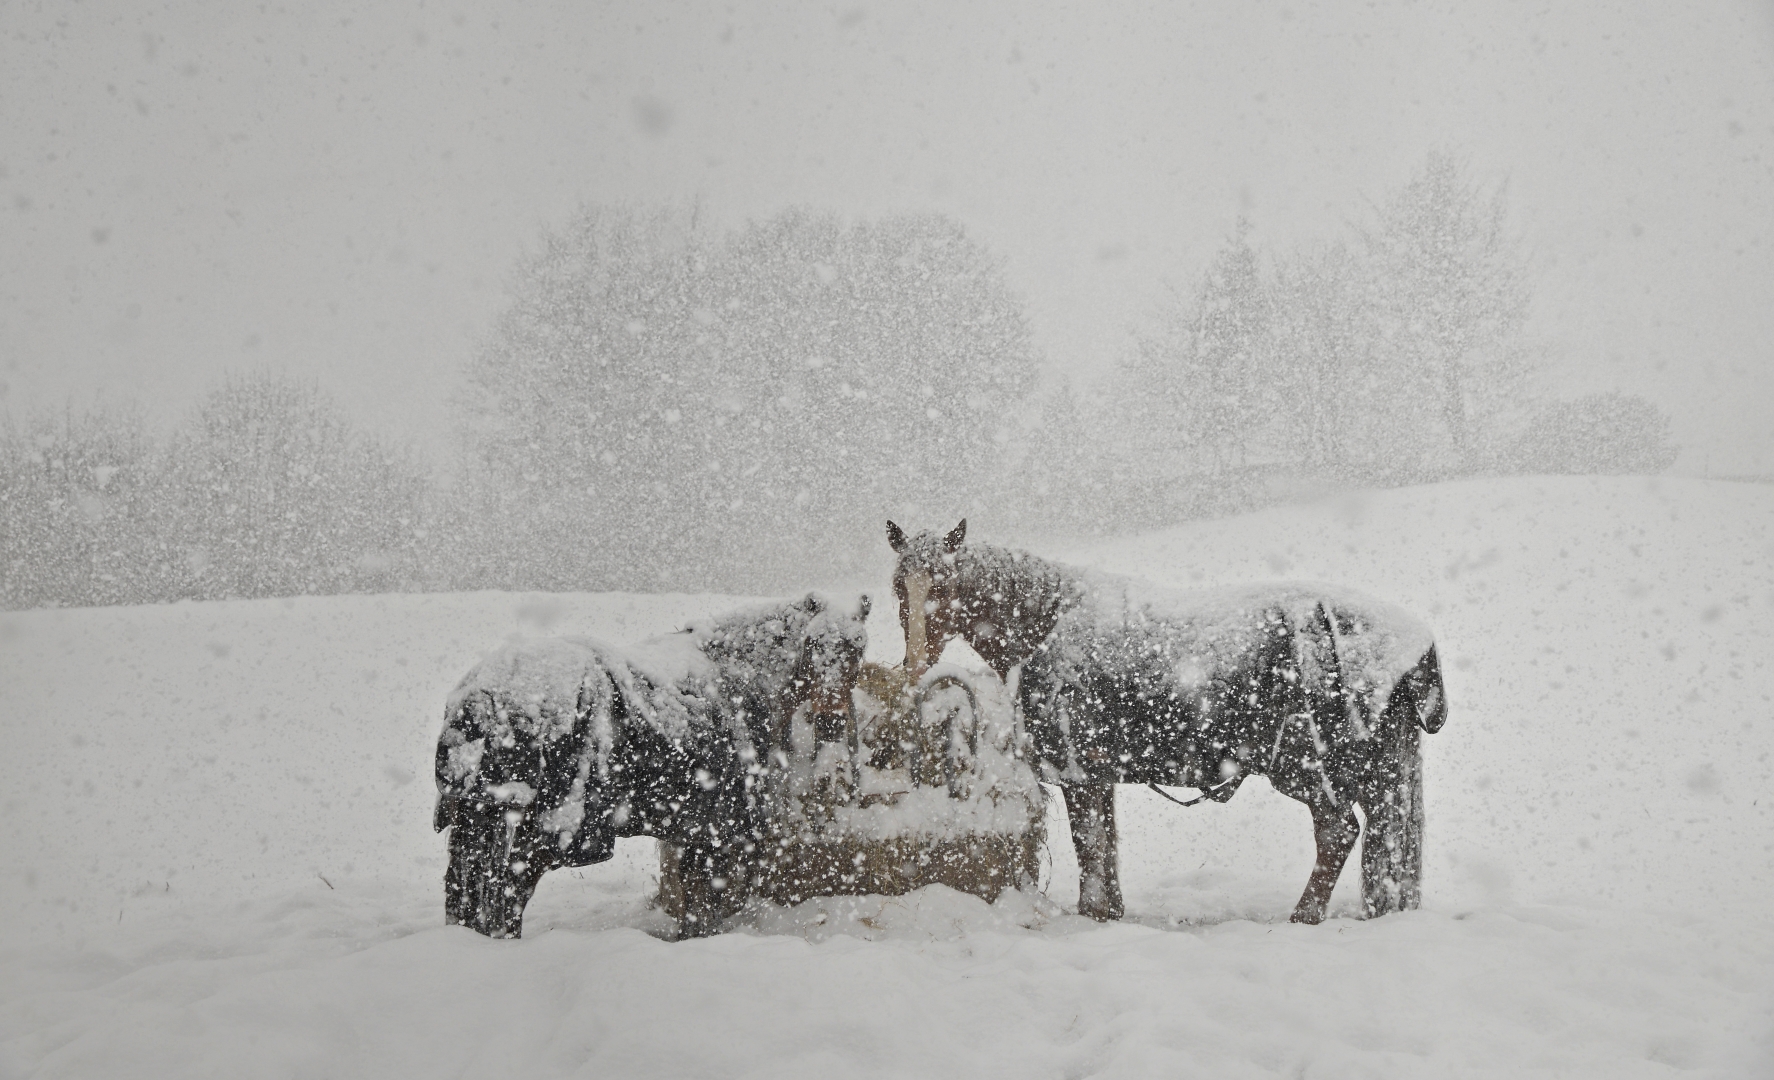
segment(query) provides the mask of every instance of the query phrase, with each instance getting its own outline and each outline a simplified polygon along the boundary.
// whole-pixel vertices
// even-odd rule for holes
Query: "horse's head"
[[[851,710],[851,695],[857,684],[867,639],[865,624],[872,603],[866,593],[847,603],[812,594],[802,603],[812,615],[806,625],[795,666],[787,685],[789,712],[806,704],[813,716],[848,716]]]
[[[920,674],[938,661],[947,642],[962,632],[965,620],[958,591],[957,557],[966,534],[965,519],[943,537],[927,531],[908,538],[895,522],[887,522],[887,537],[898,559],[893,576],[893,586],[898,603],[899,617],[906,640],[906,668],[914,675]]]

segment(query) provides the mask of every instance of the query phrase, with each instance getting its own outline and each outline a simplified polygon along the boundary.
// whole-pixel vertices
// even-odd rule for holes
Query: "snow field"
[[[0,1076],[1340,1076],[1774,1076],[1774,940],[1764,916],[1774,880],[1774,649],[1774,488],[1693,481],[1530,479],[1473,482],[1348,497],[1048,554],[1180,586],[1284,577],[1323,580],[1371,592],[1427,618],[1440,640],[1452,707],[1446,729],[1425,741],[1429,819],[1424,911],[1367,922],[1335,917],[1315,929],[1284,923],[1312,861],[1307,812],[1253,780],[1230,804],[1178,809],[1139,789],[1121,788],[1127,923],[1102,927],[1067,913],[1077,882],[1062,818],[1050,804],[1051,889],[987,904],[937,886],[902,898],[839,898],[761,912],[718,939],[665,943],[666,918],[649,908],[651,843],[625,841],[611,864],[548,875],[530,908],[524,941],[492,942],[441,924],[442,839],[430,832],[431,754],[448,690],[483,653],[514,633],[579,633],[630,642],[734,605],[730,598],[620,595],[354,597],[0,614],[1,727]],[[892,604],[876,604],[871,654],[898,656]],[[1354,868],[1339,887],[1332,915],[1355,909]]]
[[[1102,927],[1019,898],[987,905],[938,886],[908,899],[827,900],[706,944],[670,945],[629,926],[558,929],[499,946],[436,924],[363,926],[342,908],[374,905],[362,894],[267,914],[251,949],[218,949],[199,931],[147,952],[78,965],[43,954],[13,968],[34,991],[8,1004],[6,1026],[33,1025],[32,1035],[9,1038],[7,1064],[22,1074],[237,1076],[1156,1076],[1665,1076],[1672,1067],[1738,1075],[1727,1052],[1755,1035],[1751,1010],[1718,1006],[1755,989],[1728,945],[1687,928],[1544,910],[1407,914],[1394,923],[1335,922],[1322,930],[1238,920],[1175,933],[1136,924]]]

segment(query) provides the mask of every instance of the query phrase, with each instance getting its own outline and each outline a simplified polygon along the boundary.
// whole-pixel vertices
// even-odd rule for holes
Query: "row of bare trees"
[[[760,593],[867,577],[881,559],[882,519],[938,522],[969,514],[1013,532],[1119,532],[1265,504],[1306,488],[1407,483],[1495,472],[1657,472],[1674,460],[1665,417],[1648,402],[1614,393],[1543,403],[1527,392],[1536,359],[1522,336],[1529,303],[1526,262],[1507,230],[1505,191],[1477,185],[1457,158],[1432,154],[1421,174],[1359,219],[1344,240],[1294,254],[1257,251],[1241,222],[1194,289],[1174,299],[1111,378],[1083,393],[1062,378],[1042,382],[1026,319],[996,260],[950,218],[919,214],[859,222],[798,210],[723,232],[706,227],[695,210],[588,209],[554,231],[516,268],[510,305],[475,354],[456,404],[460,459],[444,487],[412,453],[360,432],[318,388],[263,374],[230,377],[162,441],[127,407],[69,410],[0,429],[0,605],[97,604],[398,589],[707,590]]]
[[[7,607],[114,604],[383,590],[407,586],[419,575],[429,494],[429,474],[411,455],[362,434],[317,387],[262,374],[228,377],[164,442],[150,435],[138,409],[102,405],[40,416],[0,435],[0,603]]]
[[[881,520],[957,517],[993,497],[1011,412],[1039,376],[1025,318],[993,258],[949,218],[919,214],[858,223],[796,210],[722,234],[702,228],[694,211],[588,210],[554,232],[517,268],[512,303],[475,356],[457,403],[460,458],[453,482],[440,488],[414,456],[357,431],[319,389],[264,374],[229,378],[162,445],[130,409],[71,410],[0,432],[0,604],[12,607],[284,595],[389,589],[713,590],[760,593],[862,576],[881,555]]]

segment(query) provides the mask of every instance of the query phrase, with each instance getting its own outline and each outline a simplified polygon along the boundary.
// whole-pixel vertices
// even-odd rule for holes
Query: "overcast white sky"
[[[502,304],[507,276],[519,252],[583,201],[696,199],[731,224],[797,203],[859,214],[931,208],[955,215],[1003,259],[1054,369],[1088,376],[1114,362],[1172,285],[1191,284],[1241,211],[1254,219],[1258,243],[1283,251],[1327,236],[1410,175],[1433,146],[1465,152],[1478,178],[1508,181],[1514,222],[1531,255],[1536,285],[1535,337],[1547,347],[1550,392],[1629,389],[1672,411],[1685,472],[1774,472],[1774,5],[1766,2],[1487,4],[1036,3],[771,5],[315,3],[0,3],[0,405],[14,416],[99,392],[174,418],[225,371],[269,365],[316,378],[361,417],[442,457],[460,368]]]

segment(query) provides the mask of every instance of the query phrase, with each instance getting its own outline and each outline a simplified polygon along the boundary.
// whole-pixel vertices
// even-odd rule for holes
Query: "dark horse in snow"
[[[436,754],[437,830],[450,829],[445,919],[493,937],[519,937],[525,907],[545,871],[607,861],[619,836],[651,835],[677,847],[685,900],[679,930],[685,937],[714,933],[744,899],[746,872],[769,831],[770,777],[787,742],[790,720],[803,708],[824,729],[845,728],[866,639],[867,596],[837,602],[813,593],[799,600],[709,620],[635,646],[614,647],[586,638],[552,638],[509,644],[486,657],[451,693]]]
[[[1061,565],[999,547],[964,545],[965,521],[945,536],[906,534],[890,521],[887,536],[898,558],[893,580],[911,668],[933,665],[948,640],[959,635],[1015,690],[1038,770],[1063,790],[1081,871],[1079,913],[1110,920],[1124,914],[1117,869],[1114,783],[1190,786],[1223,803],[1252,772],[1266,775],[1277,791],[1308,805],[1313,819],[1318,858],[1292,921],[1320,923],[1338,877],[1362,830],[1354,810],[1359,805],[1367,822],[1361,862],[1364,910],[1370,916],[1419,906],[1423,815],[1419,731],[1437,732],[1447,715],[1440,668],[1432,636],[1419,621],[1385,603],[1345,590],[1310,584],[1283,583],[1187,592]]]

